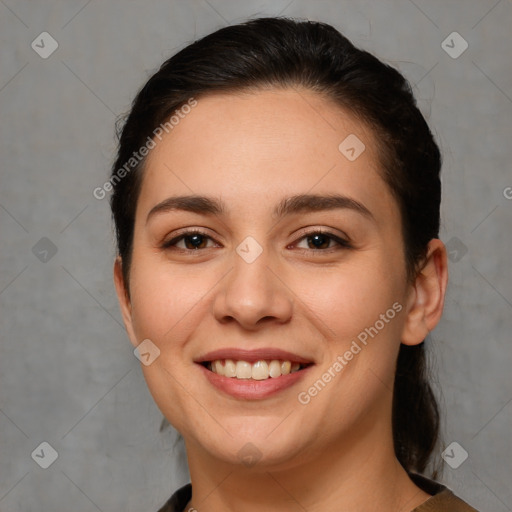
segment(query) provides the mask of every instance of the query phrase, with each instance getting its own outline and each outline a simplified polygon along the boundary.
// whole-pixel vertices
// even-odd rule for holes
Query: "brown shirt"
[[[409,474],[416,485],[432,496],[411,512],[479,512],[454,495],[453,492],[441,484],[416,474]],[[158,512],[187,512],[185,508],[191,498],[192,490],[191,484],[187,484],[176,491],[168,501]]]
[[[416,485],[432,496],[411,512],[478,512],[478,511],[453,494],[451,490],[439,483],[416,474],[408,474]]]

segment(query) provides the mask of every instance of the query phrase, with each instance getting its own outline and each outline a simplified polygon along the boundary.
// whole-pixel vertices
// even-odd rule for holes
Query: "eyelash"
[[[339,250],[353,248],[349,241],[322,229],[318,229],[304,234],[297,241],[301,241],[315,235],[322,235],[332,240],[338,244],[338,247],[332,247],[325,249],[297,249],[302,252],[319,253],[328,253]],[[212,240],[214,240],[205,232],[197,229],[193,229],[180,234],[180,235],[170,240],[163,243],[161,247],[163,249],[172,249],[175,244],[188,237],[196,235],[200,235]],[[174,246],[174,250],[191,253],[199,252],[202,249],[189,249],[175,248]]]

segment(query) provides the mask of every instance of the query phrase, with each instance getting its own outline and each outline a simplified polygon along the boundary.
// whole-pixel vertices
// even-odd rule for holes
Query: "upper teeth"
[[[236,361],[229,359],[224,360],[215,360],[210,363],[208,367],[210,370],[219,375],[232,378],[243,379],[265,380],[270,377],[275,378],[295,372],[299,370],[301,365],[298,363],[291,363],[290,361],[270,360],[261,360],[251,363],[244,361]]]

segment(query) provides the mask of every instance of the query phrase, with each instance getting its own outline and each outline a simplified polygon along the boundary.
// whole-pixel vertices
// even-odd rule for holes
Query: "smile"
[[[252,363],[243,360],[223,359],[217,359],[212,361],[203,363],[203,366],[212,372],[224,377],[243,380],[251,379],[258,381],[278,378],[282,376],[297,372],[309,365],[287,360],[279,360],[275,359],[269,360],[259,360]]]
[[[226,347],[198,355],[194,360],[209,384],[222,393],[243,400],[255,400],[269,398],[296,384],[305,378],[315,365],[313,358],[271,347],[261,348],[252,350]]]

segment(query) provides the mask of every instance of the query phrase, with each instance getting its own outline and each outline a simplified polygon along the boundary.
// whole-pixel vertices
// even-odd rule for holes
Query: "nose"
[[[256,260],[248,263],[234,251],[233,258],[234,268],[229,272],[219,288],[215,297],[213,307],[214,316],[221,323],[237,323],[246,330],[257,330],[265,324],[273,322],[281,324],[289,321],[292,315],[293,305],[293,294],[271,267],[265,251]]]

